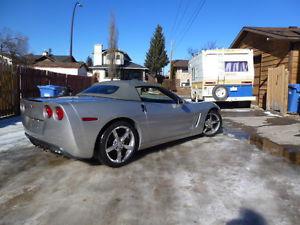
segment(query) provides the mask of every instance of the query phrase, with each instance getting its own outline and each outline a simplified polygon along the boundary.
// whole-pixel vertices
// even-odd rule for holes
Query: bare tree
[[[16,33],[7,28],[5,28],[0,31],[0,52],[3,53],[9,54],[13,60],[14,61],[18,63],[22,62],[23,57],[28,53],[28,38],[25,36],[18,33]]]
[[[216,41],[210,41],[208,42],[204,45],[202,46],[201,50],[209,50],[218,48],[217,43],[216,45]]]
[[[208,42],[202,46],[202,48],[200,50],[196,48],[191,48],[191,47],[187,49],[188,55],[191,57],[195,56],[195,55],[203,50],[209,50],[218,48],[217,43],[216,45],[216,41],[210,41]]]
[[[199,51],[199,49],[192,48],[188,48],[187,51],[189,56],[192,57],[198,53]]]
[[[111,15],[109,27],[109,43],[108,56],[109,60],[108,75],[111,79],[112,81],[114,77],[117,77],[117,70],[115,60],[116,56],[116,52],[118,48],[118,33],[116,25],[115,18],[114,14],[112,13]]]

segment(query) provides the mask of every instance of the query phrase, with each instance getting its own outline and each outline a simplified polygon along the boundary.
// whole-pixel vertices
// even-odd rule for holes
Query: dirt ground
[[[70,224],[75,225],[90,224],[126,224],[130,225],[151,224],[192,224],[263,225],[272,224],[291,225],[300,224],[300,167],[281,157],[275,156],[266,151],[262,151],[259,145],[252,143],[241,124],[242,116],[246,122],[247,111],[242,112],[233,110],[224,114],[224,133],[212,138],[202,137],[195,137],[163,145],[139,152],[134,161],[125,167],[114,169],[87,161],[78,161],[57,156],[34,147],[28,142],[23,134],[22,127],[18,118],[0,121],[0,224]],[[256,115],[249,114],[252,120]]]

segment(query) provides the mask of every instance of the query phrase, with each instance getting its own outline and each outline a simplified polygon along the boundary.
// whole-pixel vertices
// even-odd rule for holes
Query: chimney
[[[42,54],[44,56],[48,56],[49,54],[47,50],[44,50]]]
[[[94,66],[98,65],[99,66],[103,64],[103,60],[102,55],[103,45],[101,44],[96,44],[94,47],[94,54],[93,58],[94,56],[93,64]]]

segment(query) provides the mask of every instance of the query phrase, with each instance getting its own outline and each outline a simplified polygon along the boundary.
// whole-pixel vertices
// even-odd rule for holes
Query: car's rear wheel
[[[138,134],[135,128],[129,123],[125,121],[118,121],[109,126],[104,132],[101,136],[98,145],[97,159],[102,163],[108,166],[113,167],[119,167],[124,165],[128,163],[134,154],[138,147]]]
[[[218,111],[214,109],[209,111],[205,119],[203,133],[205,136],[209,136],[210,137],[215,135],[220,132],[220,131],[222,127],[222,120],[221,116]]]

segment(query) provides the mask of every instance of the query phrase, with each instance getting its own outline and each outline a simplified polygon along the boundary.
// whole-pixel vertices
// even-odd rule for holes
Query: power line
[[[175,29],[174,37],[176,37],[177,32],[178,33],[177,31],[180,31],[180,27],[182,23],[183,20],[184,22],[184,19],[188,10],[190,4],[186,3],[185,6],[185,7],[182,14],[181,13],[181,17],[179,19],[179,23],[178,21],[177,28],[179,29]]]
[[[177,43],[177,44],[174,49],[175,50],[181,43],[187,33],[192,26],[195,21],[197,18],[206,1],[207,0],[201,0],[199,3],[198,9],[197,7],[196,9],[188,22],[186,28],[183,32],[181,37]]]
[[[172,37],[172,35],[177,23],[180,10],[181,6],[183,2],[183,0],[179,0],[179,2],[175,16],[175,19],[170,32],[170,37]]]

